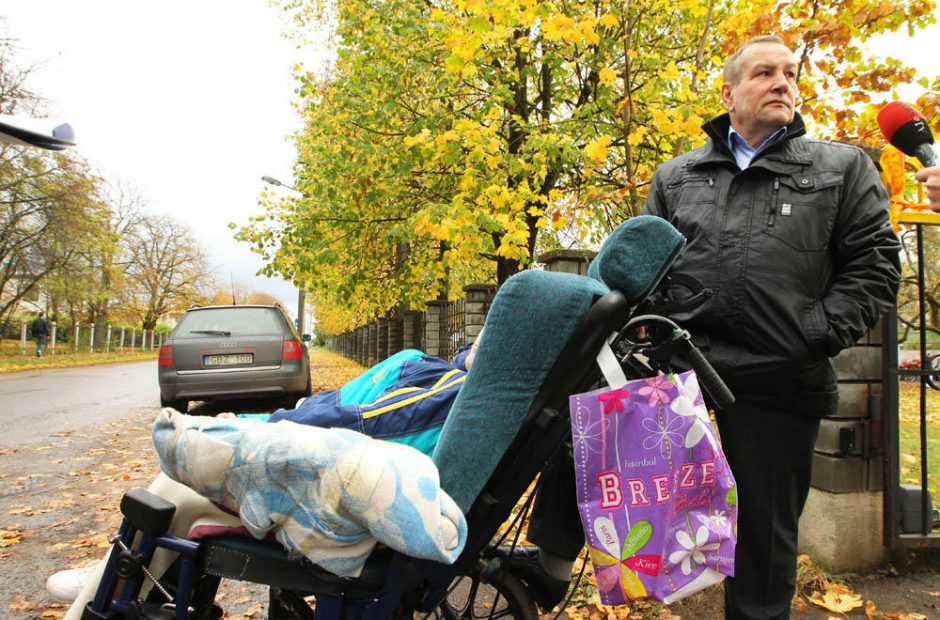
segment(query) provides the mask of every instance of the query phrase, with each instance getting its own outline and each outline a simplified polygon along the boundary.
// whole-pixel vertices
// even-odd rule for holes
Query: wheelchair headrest
[[[597,256],[592,262],[588,271],[589,276],[604,283],[611,289],[621,290],[631,305],[636,305],[651,293],[663,278],[685,245],[686,240],[669,222],[656,216],[640,215],[627,220],[615,229],[603,244]]]

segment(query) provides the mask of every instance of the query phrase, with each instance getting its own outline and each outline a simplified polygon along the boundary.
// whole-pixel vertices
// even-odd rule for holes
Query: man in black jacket
[[[44,312],[40,311],[37,317],[31,324],[31,335],[36,342],[36,357],[41,357],[49,335],[49,328],[48,323],[44,317]]]
[[[670,220],[689,240],[673,272],[692,275],[715,293],[704,305],[671,317],[700,337],[707,356],[737,396],[735,406],[716,413],[725,452],[738,483],[739,518],[735,576],[725,582],[726,619],[788,619],[795,582],[798,523],[809,489],[813,451],[821,417],[835,412],[838,393],[830,357],[856,342],[895,301],[899,279],[898,242],[891,229],[887,212],[888,196],[870,159],[856,147],[807,139],[801,117],[795,113],[797,59],[779,37],[765,36],[748,41],[727,63],[721,95],[727,113],[703,125],[710,142],[661,165],[653,180],[645,211]]]

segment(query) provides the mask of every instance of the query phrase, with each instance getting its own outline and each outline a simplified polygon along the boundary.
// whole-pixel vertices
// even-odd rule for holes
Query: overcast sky
[[[80,152],[106,177],[137,189],[145,199],[150,213],[171,215],[191,227],[207,248],[221,281],[234,280],[279,297],[294,315],[297,292],[286,282],[253,276],[262,263],[247,247],[232,240],[228,222],[244,223],[260,210],[256,201],[263,187],[260,177],[266,174],[290,184],[294,150],[286,139],[299,123],[291,107],[294,87],[290,68],[300,60],[310,69],[322,65],[321,55],[310,48],[299,50],[282,36],[281,12],[267,6],[266,0],[80,0],[4,0],[0,7],[7,34],[18,40],[20,66],[41,63],[29,85],[50,102],[50,112],[74,125]],[[913,41],[899,32],[876,46],[932,77],[940,71],[940,27],[934,26]]]
[[[261,175],[269,175],[290,184],[294,150],[286,138],[298,124],[291,105],[294,87],[290,68],[300,60],[309,68],[321,62],[312,49],[301,50],[282,37],[281,13],[262,0],[162,0],[158,3],[122,0],[4,0],[0,8],[7,34],[18,41],[20,68],[40,63],[29,85],[49,102],[51,114],[71,123],[76,131],[77,149],[106,178],[139,190],[152,214],[167,214],[190,226],[208,250],[220,281],[228,283],[231,273],[236,281],[277,296],[296,314],[296,291],[284,281],[254,276],[262,262],[243,243],[234,242],[227,222],[244,223],[260,210],[256,202],[263,187]]]

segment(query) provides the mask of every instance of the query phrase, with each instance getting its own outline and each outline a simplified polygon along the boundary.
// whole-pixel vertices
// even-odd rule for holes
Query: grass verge
[[[54,355],[47,349],[42,358],[35,357],[35,344],[31,341],[27,342],[26,353],[22,352],[21,342],[13,340],[5,340],[0,343],[0,374],[39,369],[77,367],[157,359],[157,350],[145,351],[124,349],[120,351],[102,352],[72,352],[69,347],[60,345]]]

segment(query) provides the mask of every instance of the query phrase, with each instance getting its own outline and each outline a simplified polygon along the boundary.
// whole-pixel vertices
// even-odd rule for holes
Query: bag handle
[[[605,341],[596,358],[597,362],[606,381],[611,389],[617,389],[622,387],[628,382],[616,356],[613,352],[609,344],[616,336],[615,332],[609,339]]]

